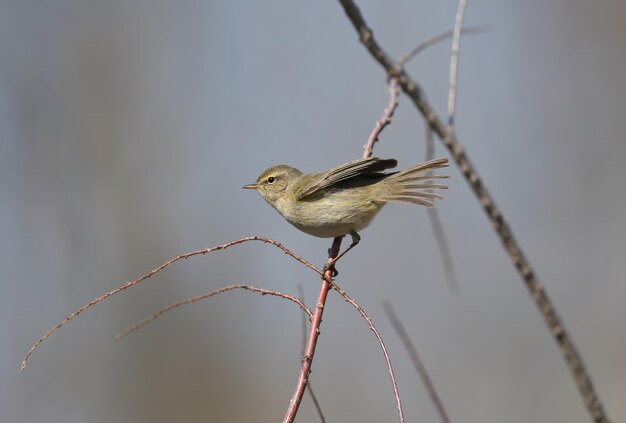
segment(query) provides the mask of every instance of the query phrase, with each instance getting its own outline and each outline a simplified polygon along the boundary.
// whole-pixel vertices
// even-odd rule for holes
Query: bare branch
[[[404,422],[404,415],[400,397],[393,369],[389,355],[383,340],[380,334],[374,325],[372,320],[358,303],[344,292],[336,283],[332,282],[332,288],[343,297],[345,301],[352,305],[367,322],[370,329],[376,337],[384,355],[392,385],[400,423]]]
[[[322,277],[322,282],[310,331],[306,351],[302,358],[302,362],[301,369],[296,388],[283,421],[286,423],[292,423],[295,419],[305,390],[307,385],[315,352],[317,342],[320,332],[320,328],[327,296],[330,289],[334,268],[331,265],[324,273]],[[341,245],[342,237],[335,237],[331,247],[328,252],[328,257],[327,264],[332,264],[334,259],[338,256]]]
[[[385,311],[393,326],[396,332],[401,339],[421,380],[438,412],[443,423],[449,423],[450,421],[444,406],[424,365],[419,355],[415,346],[390,302],[386,301],[383,304]]]
[[[382,117],[377,121],[373,130],[370,135],[366,144],[364,147],[364,151],[363,158],[371,157],[373,153],[373,146],[378,140],[380,134],[386,126],[390,124],[393,115],[398,104],[398,82],[395,78],[391,78],[389,82],[389,101],[385,109],[384,109]]]
[[[269,290],[241,284],[236,284],[214,290],[204,294],[182,300],[166,306],[162,308],[142,321],[134,325],[120,334],[116,335],[116,339],[120,339],[132,333],[155,320],[162,315],[179,307],[184,305],[193,303],[216,296],[220,294],[239,289],[266,295],[274,296],[288,300],[299,306],[311,320],[313,315],[310,309],[300,300],[288,294],[276,291]]]
[[[307,390],[309,393],[322,423],[325,423],[326,421],[325,417],[322,411],[321,406],[315,393],[312,385],[310,380],[307,385]],[[306,316],[302,315],[302,333],[301,356],[303,357],[305,356],[307,336],[307,321]],[[302,303],[305,303],[304,296],[304,291],[301,285],[298,285],[299,299]]]
[[[459,0],[457,12],[455,20],[450,66],[448,105],[448,138],[454,132],[454,122],[456,106],[457,85],[458,77],[458,64],[460,49],[461,30],[463,22],[467,0]]]
[[[401,58],[398,62],[400,66],[404,66],[420,53],[428,48],[441,42],[453,36],[455,30],[449,30],[427,38],[427,39],[422,42]],[[482,33],[488,30],[489,26],[471,26],[462,28],[461,33],[464,35],[477,34]]]
[[[334,238],[331,248],[328,251],[327,269],[322,278],[322,284],[318,298],[316,309],[309,333],[309,340],[307,345],[306,352],[303,356],[301,370],[295,392],[291,398],[289,407],[283,421],[285,423],[291,423],[295,420],[308,380],[319,334],[322,317],[328,292],[330,288],[336,260],[346,252],[340,255],[339,253],[343,236]],[[363,158],[371,157],[374,145],[383,129],[389,124],[397,106],[397,81],[390,77],[389,98],[388,106],[384,109],[382,117],[377,122],[368,139],[368,141],[364,147]],[[400,419],[403,423],[403,415],[394,379],[394,391],[397,397],[397,402],[399,406]]]
[[[155,269],[145,274],[136,280],[128,282],[121,286],[98,297],[86,304],[80,307],[72,313],[67,316],[64,320],[54,327],[45,332],[45,334],[34,343],[28,351],[23,360],[21,369],[22,371],[26,368],[28,359],[43,341],[56,331],[85,311],[100,302],[129,288],[149,278],[178,261],[199,255],[204,255],[208,253],[229,248],[230,247],[252,241],[259,241],[265,244],[270,244],[280,249],[286,254],[322,276],[322,271],[301,257],[296,255],[280,243],[268,238],[254,236],[242,238],[228,243],[212,247],[183,254],[176,257],[164,263]]]
[[[421,86],[410,77],[380,46],[374,38],[372,31],[364,20],[358,8],[352,0],[339,0],[364,45],[373,57],[386,71],[388,77],[397,77],[401,87],[425,118],[432,129],[448,149],[490,220],[504,247],[511,258],[555,341],[559,347],[565,362],[568,366],[588,411],[595,422],[609,422],[599,397],[595,391],[589,374],[573,342],[541,282],[537,278],[535,273],[516,240],[509,225],[486,188],[464,149],[454,134],[447,136],[447,129],[423,94]]]

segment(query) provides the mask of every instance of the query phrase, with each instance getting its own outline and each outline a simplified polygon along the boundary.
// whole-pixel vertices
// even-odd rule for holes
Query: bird
[[[446,185],[431,183],[449,177],[444,175],[433,175],[432,171],[448,166],[448,160],[444,158],[430,160],[413,166],[401,171],[388,173],[382,171],[397,167],[397,160],[373,157],[355,160],[334,167],[323,172],[306,174],[293,167],[285,165],[271,166],[260,174],[255,183],[245,185],[241,188],[255,190],[281,215],[291,224],[302,232],[318,237],[327,238],[351,235],[352,243],[348,250],[357,245],[361,238],[358,232],[367,227],[378,213],[388,202],[393,201],[415,204],[431,208],[435,206],[433,200],[442,200],[441,196],[430,191],[435,190],[447,189]]]

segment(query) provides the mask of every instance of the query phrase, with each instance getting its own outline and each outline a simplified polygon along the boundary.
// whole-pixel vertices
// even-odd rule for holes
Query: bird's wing
[[[393,159],[366,158],[353,161],[340,165],[325,172],[319,174],[317,179],[314,179],[310,185],[302,188],[300,192],[296,194],[296,198],[299,200],[330,186],[342,181],[362,175],[380,172],[386,169],[397,167],[397,161]]]

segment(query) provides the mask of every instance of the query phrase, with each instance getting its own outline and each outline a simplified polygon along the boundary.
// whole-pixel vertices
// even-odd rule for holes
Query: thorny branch
[[[325,273],[323,277],[315,314],[312,322],[306,352],[303,358],[301,370],[296,389],[283,422],[290,423],[294,421],[305,390],[311,370],[311,366],[320,330],[321,320],[328,292],[331,287],[333,265]],[[364,147],[363,158],[371,157],[374,145],[383,129],[391,123],[391,119],[398,104],[397,99],[398,90],[397,84],[392,75],[389,86],[389,102],[383,113],[382,117],[377,121]],[[361,315],[370,323],[370,327],[377,337],[385,355],[393,386],[400,422],[405,422],[401,403],[392,367],[381,337],[371,324],[371,320],[363,314]],[[327,264],[332,264],[338,255],[343,237],[336,237],[333,241],[328,257]],[[338,290],[341,296],[345,294]]]
[[[394,113],[398,105],[398,83],[395,78],[391,78],[389,82],[389,101],[380,119],[376,122],[375,126],[370,135],[367,142],[364,146],[364,151],[363,158],[372,157],[374,144],[379,140],[377,139],[386,126],[390,124]]]
[[[388,76],[397,78],[401,87],[422,114],[432,129],[442,141],[451,154],[490,220],[505,249],[511,258],[555,341],[559,347],[565,361],[568,366],[584,402],[593,420],[598,423],[606,423],[610,420],[605,413],[599,397],[595,391],[589,374],[573,342],[547,293],[516,240],[509,225],[486,188],[476,169],[454,133],[448,136],[447,128],[426,99],[420,85],[412,79],[402,67],[379,45],[356,5],[352,0],[339,0],[345,12],[358,34],[361,41],[373,57],[385,70]]]
[[[320,418],[321,423],[326,423],[326,420],[321,408],[321,405],[313,389],[311,382],[309,381],[307,386],[307,390],[309,393]],[[301,357],[304,357],[306,349],[307,339],[307,318],[303,315],[301,320],[302,324],[302,336],[301,353]],[[299,299],[303,303],[305,303],[304,296],[304,291],[301,285],[298,285]]]
[[[228,243],[200,250],[194,251],[180,255],[164,263],[155,269],[145,274],[136,280],[128,282],[121,286],[98,297],[86,304],[80,307],[72,313],[67,316],[64,320],[54,327],[45,332],[44,335],[37,340],[28,351],[23,360],[21,368],[22,371],[26,368],[28,360],[31,355],[45,339],[85,311],[100,302],[129,288],[149,278],[178,261],[199,255],[204,255],[208,253],[229,248],[230,247],[252,241],[259,241],[265,244],[270,244],[282,250],[283,252],[312,270],[322,276],[322,271],[309,262],[301,257],[296,255],[280,243],[271,239],[255,236],[242,238]]]
[[[286,423],[290,423],[294,421],[307,386],[318,338],[320,333],[320,328],[327,296],[330,289],[333,272],[333,266],[330,266],[322,276],[321,286],[309,334],[306,350],[302,358],[302,364],[296,388],[283,421]],[[328,258],[327,263],[332,264],[333,260],[338,256],[341,244],[342,237],[335,237],[331,247],[328,252]]]

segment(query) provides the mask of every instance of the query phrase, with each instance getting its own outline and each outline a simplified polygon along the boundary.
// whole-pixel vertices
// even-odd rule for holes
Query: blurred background
[[[62,0],[45,2],[8,0],[0,2],[0,285],[0,422],[273,422],[281,420],[296,383],[302,334],[300,312],[292,303],[243,292],[230,293],[171,313],[122,341],[113,336],[165,304],[239,282],[295,294],[300,284],[312,306],[320,284],[313,274],[272,247],[249,244],[177,264],[150,280],[93,308],[47,340],[32,357],[27,371],[18,373],[23,354],[38,337],[80,305],[178,254],[250,235],[271,236],[321,267],[331,240],[313,238],[293,229],[255,193],[239,189],[271,164],[286,163],[311,173],[361,156],[363,144],[388,99],[384,73],[364,49],[337,2],[249,1]],[[465,25],[490,25],[490,32],[462,39],[457,116],[457,134],[505,215],[576,342],[610,417],[616,422],[626,420],[626,259],[626,160],[625,3],[617,0],[529,2],[488,1],[468,4]],[[383,299],[391,300],[416,344],[454,422],[586,422],[590,420],[560,354],[484,214],[456,167],[450,169],[450,188],[439,208],[451,246],[461,288],[455,296],[449,292],[425,209],[401,204],[389,205],[370,228],[362,232],[363,242],[341,262],[338,283],[369,312],[389,346],[408,422],[439,420],[382,308]],[[334,293],[329,300],[311,379],[329,421],[395,421],[397,414],[382,354],[366,323]],[[382,45],[397,58],[429,36],[452,28],[456,1],[419,1],[357,2]],[[402,168],[421,161],[425,152],[423,119],[403,96],[392,126],[384,132],[374,154],[398,159]],[[408,67],[440,114],[445,114],[450,41],[422,53]],[[319,422],[307,395],[297,421]],[[438,143],[436,156],[448,156]]]

